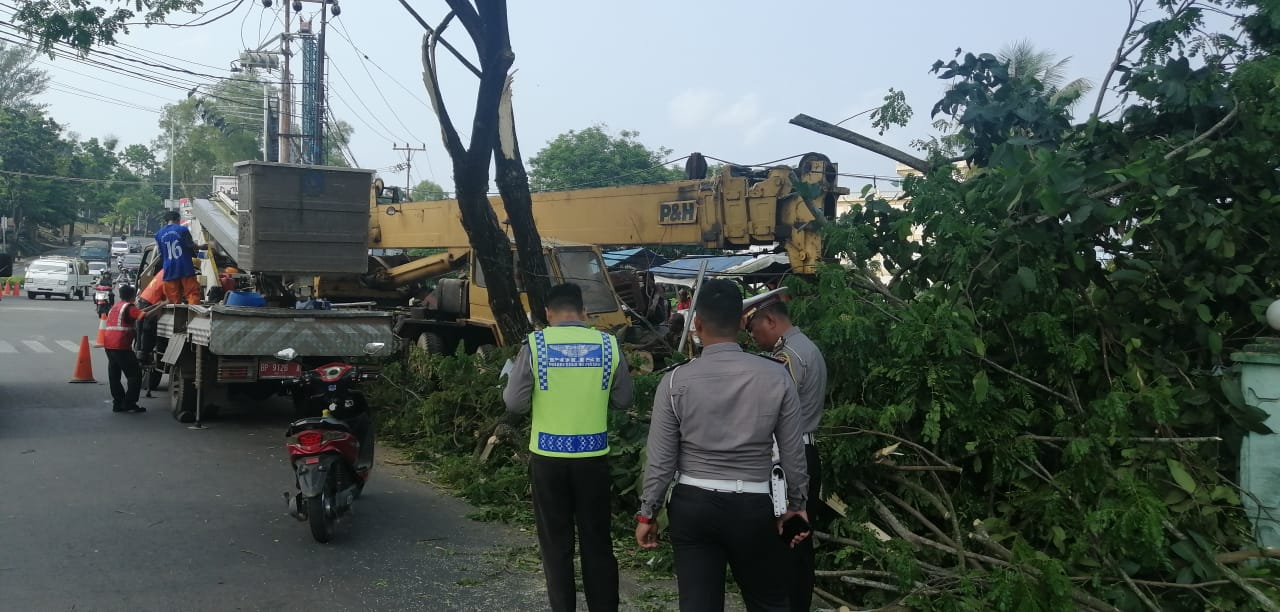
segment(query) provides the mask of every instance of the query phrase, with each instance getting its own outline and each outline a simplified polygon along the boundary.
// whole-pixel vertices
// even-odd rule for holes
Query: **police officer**
[[[742,299],[734,282],[716,279],[703,283],[694,306],[692,328],[703,346],[701,356],[668,372],[659,384],[652,411],[641,507],[637,517],[636,540],[643,549],[657,547],[657,516],[676,470],[680,474],[670,496],[668,514],[682,612],[724,609],[726,564],[732,569],[748,611],[787,611],[786,550],[809,535],[806,529],[784,541],[782,523],[796,516],[806,521],[805,504],[807,487],[799,398],[785,368],[770,358],[745,353],[736,342],[742,311]],[[779,518],[771,494],[772,449],[775,437],[787,478],[785,511]]]
[[[615,337],[588,327],[581,288],[568,282],[551,288],[546,297],[546,314],[550,327],[532,333],[518,355],[503,395],[508,412],[522,414],[532,410],[530,478],[532,484],[534,514],[551,608],[555,612],[575,610],[576,601],[574,571],[574,527],[576,522],[587,605],[592,612],[615,611],[619,608],[618,570],[610,532],[611,475],[608,463],[607,409],[625,409],[631,406],[633,391],[629,369]]]
[[[826,392],[827,370],[824,358],[817,346],[798,328],[792,325],[784,300],[788,289],[780,288],[744,301],[744,325],[758,346],[771,352],[773,357],[783,362],[796,386],[800,402],[800,421],[802,428],[808,478],[807,509],[810,518],[816,520],[816,513],[821,505],[820,493],[822,476],[821,463],[814,441],[814,435],[820,424]],[[812,540],[806,540],[798,545],[793,552],[788,592],[792,611],[808,612],[811,608],[813,590],[815,582],[815,553]]]

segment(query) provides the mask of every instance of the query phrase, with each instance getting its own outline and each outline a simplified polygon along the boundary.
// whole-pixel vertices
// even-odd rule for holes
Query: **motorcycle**
[[[292,389],[296,402],[320,407],[320,416],[307,416],[293,421],[285,432],[286,446],[295,475],[296,494],[284,493],[290,515],[301,522],[309,522],[312,535],[317,542],[326,543],[333,538],[337,518],[349,511],[368,480],[373,463],[374,445],[373,420],[360,385],[377,377],[377,373],[345,363],[333,362],[305,371],[287,383]],[[290,362],[297,358],[296,350],[289,348],[275,354],[279,360]],[[385,343],[369,343],[363,351],[372,357],[383,350]]]
[[[114,293],[112,285],[108,282],[99,281],[93,288],[93,296],[95,308],[95,315],[100,318],[101,316],[106,315],[114,304]]]

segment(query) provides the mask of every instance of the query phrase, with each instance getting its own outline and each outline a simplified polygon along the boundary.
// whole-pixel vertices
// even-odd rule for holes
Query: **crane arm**
[[[833,218],[836,197],[848,189],[837,188],[835,165],[822,156],[810,155],[795,169],[783,165],[756,172],[727,166],[714,178],[533,194],[533,216],[541,236],[571,243],[603,245],[692,245],[725,249],[740,249],[755,245],[779,243],[786,249],[795,272],[814,273],[822,251],[819,216]],[[456,200],[445,200],[372,206],[370,231],[371,245],[384,248],[407,248],[422,247],[465,248],[470,244],[462,228]],[[821,197],[811,208],[793,188],[796,180],[821,186]],[[500,221],[507,223],[507,215],[499,197],[490,200]]]

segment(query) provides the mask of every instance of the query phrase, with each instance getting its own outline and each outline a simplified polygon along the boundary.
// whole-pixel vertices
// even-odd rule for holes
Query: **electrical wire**
[[[158,114],[162,112],[160,109],[150,108],[95,92],[64,84],[50,81],[47,85],[48,89],[79,96],[85,96],[96,101],[147,112]]]
[[[352,50],[356,52],[361,65],[378,95],[392,115],[405,131],[410,136],[415,140],[421,142],[425,142],[425,140],[418,137],[405,123],[400,117],[393,106],[391,105],[382,91],[377,81],[372,75],[364,58],[367,57],[354,43],[350,37],[345,33],[345,26],[340,22],[336,22],[339,26],[339,34],[351,46]]]
[[[687,155],[682,157],[664,161],[656,165],[646,168],[627,172],[614,176],[563,187],[558,187],[554,189],[540,190],[534,191],[535,193],[547,191],[567,191],[614,181],[617,179],[665,167],[688,159],[691,155]]]
[[[146,82],[176,89],[190,93],[192,89],[214,84],[206,82],[185,81],[178,77],[164,76],[135,72],[129,69],[95,60],[91,58],[81,58],[67,53],[59,49],[55,49],[54,55],[59,58],[83,65],[87,67],[96,68],[120,75]],[[239,98],[205,92],[205,96],[233,105],[250,109],[254,111],[261,110],[261,101],[257,99]],[[0,33],[0,40],[28,48],[35,49],[30,43],[9,38]],[[297,118],[298,114],[290,113],[290,117]],[[6,25],[1,20],[0,25]]]
[[[394,134],[394,130],[390,129],[379,119],[377,114],[372,112],[364,102],[359,92],[352,86],[343,73],[337,63],[328,61],[327,65],[332,67],[349,90],[355,97],[357,101],[373,119],[375,122],[385,130],[386,134]],[[390,141],[394,143],[398,140],[393,137],[385,137]],[[332,59],[327,53],[325,60]]]
[[[802,157],[808,153],[802,153],[757,164],[740,164],[732,162],[709,155],[704,155],[705,158],[708,159],[733,166],[755,168],[766,167],[770,167],[776,163]]]
[[[0,170],[0,175],[16,176],[21,177],[82,183],[115,184],[151,185],[153,183],[149,181],[134,181],[111,179],[97,179],[30,173],[15,171]]]
[[[389,137],[380,131],[364,119],[362,115],[355,111],[354,107],[334,88],[326,89],[326,93],[331,93],[338,101],[342,103],[347,110],[354,117],[362,124],[370,129],[370,131],[379,137],[394,145],[396,143],[396,139]]]

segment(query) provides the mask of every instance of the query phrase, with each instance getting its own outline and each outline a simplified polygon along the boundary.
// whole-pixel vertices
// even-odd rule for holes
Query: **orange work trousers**
[[[190,305],[197,305],[201,303],[201,288],[195,276],[191,276],[182,278],[164,281],[164,296],[169,303],[174,304],[185,302]]]

